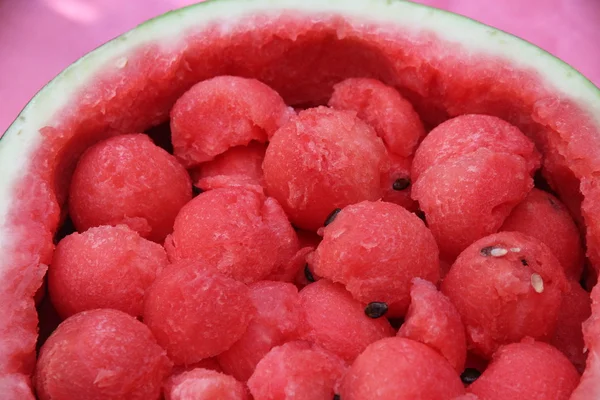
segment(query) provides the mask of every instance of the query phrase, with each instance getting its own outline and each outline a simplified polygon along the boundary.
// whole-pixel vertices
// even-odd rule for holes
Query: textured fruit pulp
[[[281,93],[288,104],[323,104],[331,93],[333,83],[350,76],[375,77],[399,89],[415,106],[429,129],[452,115],[479,112],[499,116],[515,124],[533,139],[545,155],[543,168],[547,179],[575,215],[583,215],[586,224],[588,252],[592,265],[597,266],[600,260],[600,201],[600,188],[592,174],[600,168],[600,158],[596,145],[598,133],[591,128],[590,116],[546,87],[535,74],[514,68],[510,63],[497,59],[470,57],[465,62],[464,49],[424,33],[418,34],[396,28],[351,23],[339,17],[325,17],[317,24],[299,14],[274,17],[261,16],[249,19],[224,32],[216,25],[195,32],[168,48],[150,43],[129,55],[127,65],[118,70],[107,67],[106,73],[92,81],[42,132],[46,139],[34,154],[26,177],[21,180],[15,192],[15,204],[8,217],[15,244],[5,262],[1,296],[0,320],[4,321],[3,335],[13,346],[0,350],[0,374],[16,374],[11,377],[13,390],[22,390],[34,365],[37,318],[32,298],[41,283],[46,264],[50,261],[53,246],[52,237],[61,220],[60,206],[64,205],[69,179],[77,159],[86,148],[99,140],[115,134],[140,131],[164,122],[175,100],[195,82],[215,75],[228,74],[256,77]],[[148,80],[153,82],[152,91],[147,90]]]

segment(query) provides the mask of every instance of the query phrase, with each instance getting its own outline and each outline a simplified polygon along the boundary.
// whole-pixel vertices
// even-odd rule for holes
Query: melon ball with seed
[[[570,280],[570,291],[564,294],[559,314],[557,327],[550,343],[565,354],[581,373],[585,368],[587,355],[584,351],[585,346],[582,329],[582,324],[591,316],[591,301],[589,293],[584,290],[577,281]]]
[[[412,158],[405,158],[390,154],[390,169],[385,175],[383,181],[383,193],[382,200],[400,205],[409,210],[414,211],[418,209],[418,205],[416,201],[412,199],[411,194],[412,184],[410,176],[410,173]]]
[[[201,164],[192,173],[195,186],[205,191],[218,188],[229,187],[244,187],[263,193],[264,179],[262,165],[267,145],[254,141],[246,146],[236,146],[219,155],[212,160]]]
[[[388,306],[388,317],[404,316],[410,301],[410,290],[412,278],[419,277],[437,283],[440,271],[437,245],[432,234],[418,217],[398,205],[385,202],[372,202],[366,201],[343,208],[322,231],[323,239],[314,253],[309,254],[307,258],[309,264],[317,275],[342,284],[360,303],[383,302]]]
[[[463,373],[467,352],[465,330],[460,315],[448,298],[438,291],[435,285],[422,279],[415,278],[411,290],[411,302],[404,322],[400,328],[397,335],[418,341],[427,345],[436,350],[446,358],[458,373]]]
[[[251,300],[257,311],[256,317],[250,322],[243,336],[227,350],[217,356],[219,362],[224,372],[231,375],[241,381],[248,381],[259,361],[274,347],[299,338],[300,334],[300,328],[304,326],[304,315],[301,306],[297,288],[291,283],[266,281],[262,281],[249,285]]]
[[[242,283],[218,273],[200,262],[184,260],[168,267],[155,281],[147,291],[144,304],[143,319],[157,339],[159,344],[165,348],[172,361],[177,365],[194,363],[219,354],[231,347],[244,333],[249,323],[256,314],[256,310],[252,303],[248,287]]]
[[[412,400],[416,399],[429,400],[451,399],[464,393],[464,388],[458,374],[443,356],[429,347],[419,342],[407,338],[395,337],[383,339],[372,344],[361,354],[356,359],[345,375],[340,386],[340,397],[344,400]]]
[[[540,165],[540,155],[532,141],[527,137],[515,126],[497,117],[486,115],[462,115],[443,122],[431,131],[422,142],[416,152],[412,166],[412,178],[415,182],[430,167],[444,163],[453,159],[476,151],[482,148],[498,153],[510,154],[521,157],[526,165],[527,172],[531,175]]]
[[[244,384],[238,381],[231,376],[208,369],[198,368],[172,376],[168,379],[164,386],[164,394],[166,400],[210,400],[214,399],[223,400],[249,400],[248,391]]]
[[[321,279],[303,288],[300,292],[300,303],[306,317],[306,327],[303,333],[303,339],[315,343],[348,361],[352,362],[369,344],[386,337],[392,336],[394,331],[389,322],[383,315],[367,315],[366,306],[353,298],[350,293],[345,290],[343,286]]]
[[[465,325],[468,344],[473,351],[482,356],[489,358],[501,345],[518,341],[527,336],[542,340],[550,340],[556,328],[563,294],[569,290],[568,283],[561,266],[548,247],[534,238],[515,232],[500,232],[477,241],[467,248],[457,259],[442,283],[441,290],[452,302],[460,314]]]
[[[263,167],[267,191],[269,195],[278,200],[294,225],[300,228],[315,231],[322,226],[327,217],[334,209],[365,200],[376,200],[381,198],[381,176],[390,168],[386,149],[382,141],[371,127],[357,117],[354,112],[333,110],[325,107],[319,107],[302,111],[278,130],[272,138],[266,152]]]
[[[347,368],[347,364],[340,358],[317,345],[302,341],[292,341],[278,347],[273,348],[258,364],[254,372],[248,382],[248,386],[252,395],[255,400],[272,400],[293,399],[330,400],[334,398],[336,388],[339,382]]]
[[[69,195],[69,213],[77,230],[81,232],[95,226],[125,224],[146,238],[161,243],[172,230],[174,220],[181,207],[192,198],[191,180],[185,169],[173,156],[154,144],[146,134],[129,134],[114,137],[103,141],[89,148],[81,157],[76,167],[71,181]]]
[[[569,400],[572,392],[578,384],[580,377],[576,369],[562,353],[547,343],[537,342],[531,339],[525,339],[521,342],[505,345],[496,352],[489,366],[477,380],[469,386],[469,391],[481,399],[490,400],[549,400]]]
[[[158,344],[149,329],[135,318],[123,312],[109,309],[98,309],[80,313],[67,319],[59,325],[42,347],[39,354],[34,382],[40,400],[70,399],[103,400],[107,399],[156,400],[160,398],[163,380],[170,374],[172,365],[165,352]]]
[[[266,142],[280,126],[286,122],[295,112],[287,106],[277,92],[258,80],[232,76],[219,76],[198,83],[179,98],[171,110],[171,128],[174,153],[188,169],[197,166],[201,163],[212,160],[232,147],[248,145],[251,141]]]
[[[142,313],[144,295],[147,289],[154,281],[156,277],[168,264],[166,252],[160,245],[140,237],[138,233],[123,225],[116,226],[103,226],[92,228],[80,234],[74,233],[62,239],[57,246],[52,263],[48,271],[48,289],[54,306],[63,319],[79,312],[99,308],[109,308],[121,310],[137,317]]]
[[[272,273],[287,267],[298,250],[298,240],[294,230],[280,205],[274,199],[244,188],[223,188],[208,191],[199,195],[183,207],[175,220],[173,233],[166,238],[165,247],[171,260],[200,259],[214,270],[246,283],[250,283],[264,279]]]
[[[563,267],[567,276],[572,279],[579,280],[583,270],[585,256],[578,229],[565,206],[554,196],[541,190],[534,188],[523,201],[514,208],[499,230],[506,231],[516,231],[537,238],[550,248]]]
[[[289,262],[276,269],[266,277],[266,280],[289,282],[295,282],[298,276],[303,273],[304,268],[306,264],[306,259],[307,255],[314,251],[314,247],[306,247],[299,249]]]
[[[402,157],[409,157],[413,154],[419,142],[425,135],[425,130],[419,116],[410,102],[403,98],[397,90],[377,80],[368,78],[349,78],[335,85],[333,93],[328,103],[331,108],[342,110],[348,110],[356,112],[358,117],[362,119],[374,128],[376,132],[383,140],[389,152]]]
[[[522,201],[533,187],[533,180],[529,174],[528,166],[522,157],[506,153],[498,153],[482,148],[473,152],[433,166],[421,175],[412,187],[412,195],[419,203],[420,208],[426,215],[428,226],[435,237],[444,260],[453,260],[473,242],[485,236],[497,232],[514,207]]]

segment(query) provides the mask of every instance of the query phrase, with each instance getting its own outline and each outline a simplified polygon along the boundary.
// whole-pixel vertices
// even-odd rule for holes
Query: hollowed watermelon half
[[[65,215],[66,194],[75,163],[85,149],[102,139],[123,133],[141,132],[167,121],[172,104],[196,82],[222,74],[257,78],[279,92],[291,107],[326,104],[334,84],[348,77],[372,77],[394,87],[412,102],[428,129],[453,116],[469,113],[496,115],[516,125],[532,139],[544,155],[543,176],[575,215],[586,234],[587,256],[594,271],[600,269],[600,90],[569,66],[531,44],[487,26],[453,14],[415,4],[392,0],[214,0],[158,16],[95,50],[66,69],[35,96],[3,136],[0,143],[0,388],[3,400],[33,398],[30,376],[34,367],[38,320],[33,297],[40,286],[53,251],[53,238]],[[593,380],[600,372],[600,331],[593,316],[585,330],[589,356],[582,384],[573,398],[588,399],[600,397],[600,385]]]

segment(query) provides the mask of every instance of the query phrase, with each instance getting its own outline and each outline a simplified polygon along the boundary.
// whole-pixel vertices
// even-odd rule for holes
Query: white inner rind
[[[14,190],[20,178],[27,172],[32,155],[40,146],[42,139],[40,129],[51,124],[61,109],[99,73],[122,67],[134,49],[152,43],[158,43],[166,50],[175,47],[190,34],[197,32],[215,20],[227,21],[219,26],[224,33],[232,29],[241,18],[251,15],[291,13],[296,16],[302,14],[316,21],[327,15],[342,15],[355,25],[376,23],[391,24],[417,32],[431,32],[442,40],[461,44],[465,51],[465,55],[485,55],[510,60],[516,68],[536,71],[549,90],[558,94],[561,98],[571,100],[590,115],[600,131],[600,91],[586,79],[571,67],[542,50],[522,40],[464,17],[413,3],[398,1],[364,0],[236,0],[214,0],[169,13],[149,21],[90,53],[66,69],[38,93],[9,128],[0,142],[0,254],[6,257],[10,254],[11,238],[11,229],[7,222],[7,217],[15,199]],[[5,270],[0,263],[0,282]]]

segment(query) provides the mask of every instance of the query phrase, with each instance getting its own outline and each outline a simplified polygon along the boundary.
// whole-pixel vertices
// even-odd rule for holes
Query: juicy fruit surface
[[[290,259],[298,249],[298,239],[284,212],[274,199],[244,188],[224,188],[209,191],[201,194],[185,205],[175,219],[173,233],[166,238],[165,246],[171,262],[189,259],[200,259],[215,270],[233,278],[248,283],[258,281],[265,278],[276,270],[285,268]]]
[[[35,342],[35,312],[33,302],[27,301],[39,286],[44,268],[35,269],[41,254],[51,246],[52,234],[56,227],[58,205],[63,204],[70,170],[81,151],[108,134],[109,128],[124,132],[140,131],[163,120],[175,100],[192,84],[212,76],[226,73],[257,77],[275,87],[291,105],[318,98],[326,100],[332,84],[349,76],[375,76],[407,93],[429,126],[450,116],[468,112],[486,112],[501,116],[525,128],[547,154],[553,152],[563,158],[558,166],[569,173],[571,180],[556,178],[558,186],[573,183],[573,208],[579,208],[583,196],[592,262],[597,262],[597,197],[592,173],[597,170],[597,125],[587,112],[598,104],[593,89],[585,89],[582,78],[564,76],[565,67],[537,50],[503,34],[430,9],[431,18],[416,18],[425,9],[402,2],[365,3],[354,1],[346,4],[326,3],[335,13],[315,11],[290,2],[279,5],[268,4],[268,17],[264,15],[267,1],[239,8],[262,14],[248,21],[225,11],[220,15],[221,3],[210,3],[156,20],[101,49],[72,68],[41,94],[2,142],[8,143],[3,149],[23,149],[32,157],[30,163],[17,164],[4,182],[19,200],[2,208],[8,217],[1,222],[9,237],[0,244],[6,258],[2,269],[4,304],[1,310],[9,343],[13,344],[0,363],[2,373],[28,373],[30,362],[23,363],[21,354],[32,354]],[[227,30],[196,20],[198,15],[212,17],[227,16]],[[271,7],[290,7],[303,12],[272,13]],[[111,68],[116,54],[129,56],[117,69]],[[533,68],[515,67],[511,58],[518,53],[520,62]],[[358,15],[377,24],[357,23]],[[461,29],[445,29],[454,21],[461,25]],[[26,173],[25,178],[15,186],[14,176],[21,178]],[[181,29],[171,29],[170,24],[181,25]],[[460,57],[467,50],[472,57]],[[317,7],[317,2],[301,2]]]
[[[230,376],[211,370],[200,368],[196,368],[173,376],[165,383],[165,400],[208,400],[212,399],[227,400],[249,400],[247,390],[243,384]]]
[[[291,41],[287,29],[271,34],[272,25],[267,23],[264,31],[245,35],[249,42],[230,41],[229,33],[240,34],[234,23],[226,29],[215,29],[214,35],[223,35],[224,48],[218,48],[215,57],[197,49],[192,41],[175,41],[167,58],[163,46],[141,52],[149,57],[129,59],[119,63],[120,72],[116,83],[111,81],[113,74],[109,72],[80,94],[84,100],[73,109],[64,110],[56,124],[40,129],[26,129],[25,132],[41,132],[46,138],[35,162],[38,167],[27,189],[19,188],[19,195],[37,194],[35,202],[23,202],[24,214],[34,222],[26,224],[35,238],[18,244],[35,259],[17,258],[10,251],[8,265],[3,271],[12,271],[12,265],[36,265],[47,258],[51,248],[52,232],[58,222],[58,205],[65,202],[64,190],[67,186],[71,167],[83,149],[110,134],[134,132],[163,121],[174,100],[192,84],[218,73],[224,73],[220,68],[246,76],[260,76],[280,92],[291,105],[325,104],[332,85],[347,76],[376,76],[398,89],[414,103],[429,127],[447,117],[483,109],[520,124],[544,151],[555,154],[555,159],[545,157],[545,173],[553,167],[565,169],[572,174],[574,193],[579,193],[578,184],[590,167],[589,157],[576,157],[580,148],[588,146],[577,144],[566,133],[573,127],[573,113],[555,123],[567,104],[558,103],[533,79],[529,76],[511,75],[515,69],[505,68],[505,74],[500,81],[497,74],[486,75],[486,69],[497,64],[488,62],[481,68],[475,67],[465,75],[462,60],[459,71],[449,68],[444,57],[449,50],[429,48],[427,52],[419,51],[419,39],[407,35],[412,51],[397,51],[395,40],[379,41],[386,31],[376,26],[376,35],[365,34],[343,18],[335,18],[333,28],[331,20],[321,16],[316,29],[305,31],[302,24],[293,25]],[[10,301],[7,332],[15,334],[14,321],[24,316],[33,304],[21,304],[22,297],[17,295],[17,301]],[[37,285],[10,279],[9,284],[20,294],[37,289]],[[267,275],[279,277],[298,270],[296,260],[292,266],[277,263],[277,270]],[[194,51],[185,55],[178,53],[180,42]],[[588,197],[591,183],[582,181],[581,189]],[[132,77],[131,66],[140,67],[143,73]],[[205,36],[197,42],[219,46]],[[587,205],[585,213],[589,221],[594,220],[589,215],[594,209]],[[403,65],[421,65],[418,70],[406,70]],[[502,204],[500,216],[513,204]],[[515,84],[522,89],[512,90],[505,82]],[[594,260],[594,241],[592,236],[590,254]],[[580,207],[576,199],[568,203],[573,208]],[[290,251],[298,260],[302,260],[302,253]],[[436,54],[435,62],[426,61],[430,54]],[[297,55],[287,53],[291,43]],[[392,306],[390,314],[403,313]],[[587,122],[582,118],[574,118],[584,126]],[[586,129],[572,129],[579,132],[585,137]],[[10,348],[8,352],[10,362],[14,361]],[[536,290],[540,289],[539,280],[535,280]],[[149,81],[153,83],[152,90],[147,90]],[[390,186],[380,182],[381,189]],[[139,87],[144,87],[140,96]]]
[[[445,163],[432,166],[414,183],[412,197],[417,200],[427,219],[428,225],[436,239],[443,258],[452,261],[468,246],[476,240],[496,232],[514,207],[524,199],[533,186],[533,181],[522,158],[512,154],[498,153],[482,148],[474,152],[453,159]]]
[[[156,280],[148,290],[144,304],[143,320],[155,336],[159,344],[165,348],[172,361],[176,364],[190,364],[216,355],[226,350],[242,337],[249,323],[257,312],[251,302],[249,290],[244,284],[209,270],[200,262],[183,261],[168,267]]]
[[[440,274],[437,245],[431,233],[419,218],[397,205],[384,202],[362,202],[344,208],[336,217],[334,221],[322,230],[323,239],[314,253],[308,256],[308,261],[317,275],[342,284],[358,300],[364,303],[377,302],[386,302],[389,307],[389,316],[401,316],[406,312],[410,299],[411,280],[415,277],[420,277],[437,283]]]
[[[181,207],[189,201],[192,195],[190,177],[174,157],[154,144],[145,134],[119,135],[89,148],[78,162],[71,183],[69,195],[69,212],[77,229],[81,232],[93,226],[106,225],[125,224],[145,237],[160,243],[172,229],[174,220]]]
[[[63,399],[67,400],[84,399],[97,400],[125,398],[143,400],[160,399],[162,381],[169,375],[172,365],[165,352],[157,343],[149,329],[130,315],[114,310],[93,310],[80,313],[64,321],[45,343],[40,352],[35,378],[38,396],[42,400]]]
[[[209,161],[231,147],[248,145],[252,140],[264,142],[289,118],[292,113],[278,93],[268,86],[257,80],[231,76],[220,76],[196,84],[177,100],[171,112],[171,125],[174,153],[186,167],[193,167],[205,161]]]
[[[421,279],[415,278],[411,289],[411,302],[403,323],[398,332],[398,336],[418,341],[427,345],[441,353],[450,363],[458,373],[462,373],[465,365],[467,351],[465,331],[460,315],[448,298],[438,291],[435,285],[430,282]]]
[[[540,167],[540,155],[536,149],[534,143],[521,132],[518,128],[499,118],[487,115],[463,115],[451,119],[439,125],[429,133],[418,148],[414,158],[412,170],[412,179],[416,181],[428,168],[476,151],[482,147],[497,153],[505,153],[517,155],[523,158],[530,173]]]
[[[425,135],[425,130],[419,116],[415,111],[411,103],[402,97],[397,90],[374,79],[358,78],[351,78],[336,84],[328,104],[333,109],[347,110],[356,112],[358,117],[373,127],[376,132],[383,140],[389,152],[401,157],[408,157],[412,156],[419,142]]]
[[[102,226],[90,229],[80,234],[76,233],[68,236],[59,242],[48,272],[48,289],[54,306],[63,319],[80,312],[100,308],[111,308],[126,312],[137,318],[142,312],[144,296],[147,289],[154,281],[156,277],[168,264],[167,255],[162,246],[142,238],[134,231],[123,225],[113,226]]]
[[[513,343],[527,336],[537,339],[550,340],[557,325],[563,293],[567,293],[569,286],[561,266],[548,247],[535,239],[516,232],[501,232],[476,241],[461,254],[452,266],[441,285],[441,290],[452,302],[460,314],[466,329],[468,346],[478,354],[488,358],[503,344]]]
[[[283,207],[293,224],[303,229],[316,230],[321,227],[329,214],[335,209],[364,200],[378,200],[381,196],[381,175],[389,169],[389,161],[385,147],[372,128],[349,111],[337,111],[322,107],[302,111],[274,134],[267,149],[263,166],[267,190]]]
[[[500,228],[501,231],[516,231],[536,238],[548,246],[561,264],[568,278],[577,280],[581,277],[585,256],[578,229],[567,209],[555,196],[541,190],[534,188],[521,203],[516,206]]]
[[[338,383],[347,369],[346,363],[340,358],[316,345],[301,341],[293,341],[273,349],[260,361],[248,383],[250,391],[255,400],[276,400],[289,398],[323,400],[329,400],[333,398]]]
[[[305,317],[301,306],[297,288],[292,283],[265,281],[249,285],[251,299],[256,311],[256,315],[250,322],[243,336],[228,349],[218,355],[218,361],[223,371],[241,381],[247,381],[254,371],[258,363],[272,348],[293,340],[299,339],[301,330],[305,325]]]
[[[549,399],[568,400],[579,381],[579,375],[577,371],[565,356],[552,346],[529,339],[519,343],[514,343],[501,347],[484,373],[469,387],[469,391],[483,400],[503,400],[507,399],[524,400],[544,400]]]
[[[351,296],[341,285],[332,283],[326,280],[320,280],[305,287],[300,293],[301,306],[305,314],[306,322],[303,332],[303,339],[317,344],[342,358],[348,362],[352,362],[369,344],[383,338],[392,336],[394,332],[388,321],[384,318],[372,319],[365,315],[365,307]]]
[[[370,345],[354,362],[344,377],[340,386],[340,395],[342,399],[359,400],[370,398],[375,395],[378,400],[405,400],[413,399],[434,400],[451,399],[464,393],[464,388],[457,373],[445,358],[427,346],[418,342],[404,338],[395,337],[380,340]]]

